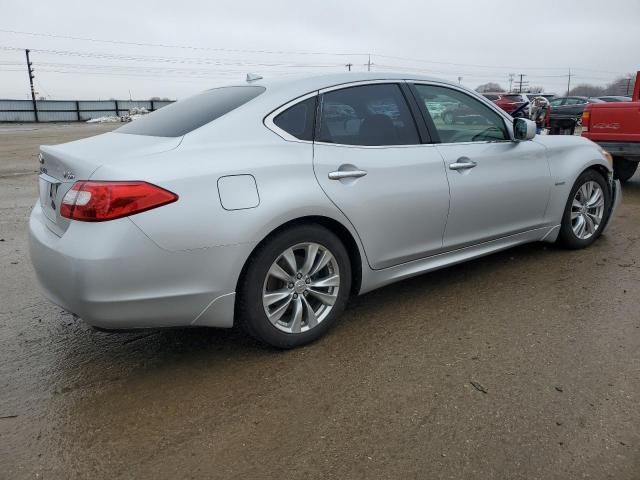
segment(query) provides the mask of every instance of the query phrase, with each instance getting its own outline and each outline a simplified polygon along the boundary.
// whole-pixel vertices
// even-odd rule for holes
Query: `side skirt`
[[[543,240],[549,242],[553,242],[559,230],[558,226],[547,226],[475,245],[439,254],[380,270],[367,269],[363,274],[362,284],[359,294],[363,294],[370,291],[401,280],[460,263],[472,259],[484,256],[522,244]]]

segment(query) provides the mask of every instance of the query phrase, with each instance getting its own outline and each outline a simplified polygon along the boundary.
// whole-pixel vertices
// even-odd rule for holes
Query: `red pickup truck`
[[[612,155],[614,160],[614,175],[622,182],[629,180],[634,174],[640,161],[640,70],[637,73],[633,95],[631,102],[617,102],[588,104],[584,110],[582,118],[582,136],[587,138],[597,143]]]

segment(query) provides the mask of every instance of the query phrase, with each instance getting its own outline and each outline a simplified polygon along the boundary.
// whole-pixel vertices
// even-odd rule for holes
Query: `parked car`
[[[481,94],[483,96],[489,100],[493,102],[495,102],[501,98],[502,94],[500,93],[493,93],[485,92]]]
[[[550,129],[552,134],[573,134],[576,127],[580,126],[582,113],[586,105],[590,103],[604,103],[603,101],[593,98],[573,96],[567,97],[556,97],[550,101],[551,109],[550,122]]]
[[[579,137],[535,137],[535,123],[523,118],[514,119],[480,95],[461,86],[421,76],[365,72],[276,81],[252,78],[247,83],[212,89],[160,109],[110,133],[55,146],[41,146],[39,198],[30,216],[30,254],[38,278],[48,298],[92,325],[110,329],[180,326],[230,327],[236,323],[258,339],[276,347],[290,348],[316,340],[336,323],[351,294],[362,294],[396,281],[528,242],[557,242],[574,249],[591,245],[604,231],[620,198],[620,184],[612,179],[611,159],[598,145]],[[483,119],[480,123],[450,125],[432,118],[428,105],[459,103]]]
[[[483,121],[481,116],[467,105],[460,103],[455,103],[453,104],[449,104],[440,114],[444,123],[451,125],[461,122],[467,124]],[[431,114],[436,118],[438,114]],[[437,109],[434,111],[438,112],[441,109]]]
[[[624,96],[601,96],[597,97],[590,97],[593,98],[607,102],[628,102],[632,101],[632,97]]]
[[[617,178],[624,182],[630,179],[637,170],[640,159],[640,70],[637,74],[634,91],[631,101],[620,102],[594,103],[586,106],[582,116],[582,136],[596,142],[612,155],[614,160],[614,172]]]
[[[530,100],[526,94],[516,93],[509,93],[505,94],[502,94],[500,98],[495,101],[496,105],[508,113],[511,114],[518,110],[520,116],[528,118],[530,113]],[[526,106],[521,109],[525,104]]]
[[[596,98],[583,97],[577,96],[572,96],[568,97],[557,97],[550,100],[553,111],[552,116],[556,118],[568,117],[569,118],[580,118],[586,105],[590,103],[604,103],[604,101]]]

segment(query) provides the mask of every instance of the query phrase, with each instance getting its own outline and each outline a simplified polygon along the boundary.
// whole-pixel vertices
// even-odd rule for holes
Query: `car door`
[[[414,83],[412,88],[436,140],[440,142],[437,147],[444,159],[451,193],[450,210],[444,236],[443,247],[448,250],[479,243],[533,229],[544,225],[544,216],[551,189],[551,178],[545,148],[532,141],[513,142],[503,116],[490,104],[452,86]],[[429,104],[457,101],[476,113],[474,123],[449,125],[429,114]]]
[[[441,250],[449,205],[449,188],[442,158],[435,145],[423,143],[419,132],[427,133],[422,120],[418,111],[412,113],[403,89],[398,83],[373,82],[321,91],[318,123],[314,145],[314,167],[317,179],[326,194],[351,222],[359,234],[370,266],[376,270],[420,258]]]

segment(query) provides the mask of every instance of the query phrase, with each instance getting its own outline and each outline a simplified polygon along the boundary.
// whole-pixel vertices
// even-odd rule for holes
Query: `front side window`
[[[294,105],[276,116],[273,121],[276,126],[296,138],[309,141],[313,140],[315,121],[314,123],[317,97],[314,96]]]
[[[495,111],[480,101],[460,91],[445,87],[415,84],[415,88],[419,101],[423,103],[433,121],[442,143],[478,142],[485,141],[499,141],[510,140],[503,118]]]
[[[345,88],[322,94],[321,113],[318,141],[335,144],[369,146],[400,145],[412,145],[419,144],[420,140],[414,120],[399,85],[394,84],[372,84]]]
[[[563,98],[558,98],[550,101],[550,105],[553,106],[561,106],[563,101]]]
[[[265,87],[255,86],[234,86],[228,87],[214,88],[172,104],[134,121],[116,130],[119,133],[165,137],[177,137],[182,136],[214,120],[250,101],[265,91]]]

